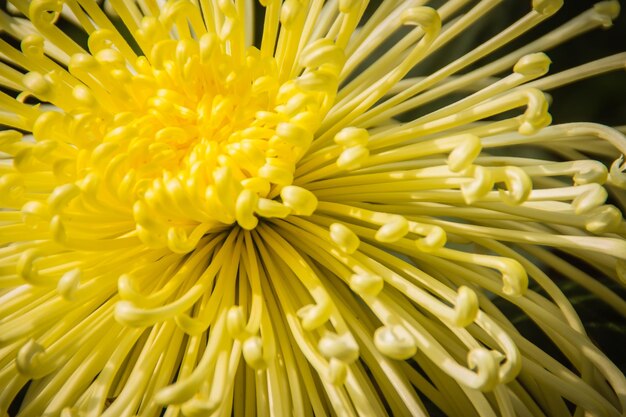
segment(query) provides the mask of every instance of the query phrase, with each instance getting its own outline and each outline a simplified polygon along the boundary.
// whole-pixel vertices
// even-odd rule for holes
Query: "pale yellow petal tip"
[[[420,251],[427,252],[432,252],[445,246],[447,239],[447,235],[444,229],[438,226],[430,227],[425,236],[416,240],[415,243],[417,247]]]
[[[324,324],[329,319],[331,314],[331,310],[329,305],[321,304],[316,304],[312,305],[308,305],[301,308],[296,312],[301,319],[303,328],[307,330],[313,330],[318,328]]]
[[[602,1],[594,4],[594,10],[598,15],[598,19],[600,19],[604,28],[608,28],[612,26],[613,22],[618,16],[620,12],[621,7],[619,1],[615,0],[611,0],[607,1]]]
[[[40,360],[41,356],[44,352],[44,348],[33,339],[31,339],[22,346],[19,350],[16,359],[16,366],[19,373],[32,378],[40,377],[42,376],[38,370],[41,366]]]
[[[467,134],[459,137],[458,140],[458,145],[448,154],[447,164],[452,172],[459,172],[470,167],[471,165],[478,156],[483,148],[479,137],[471,134]]]
[[[296,215],[311,216],[316,210],[318,201],[316,196],[310,191],[298,186],[287,186],[282,188],[280,195],[284,205],[290,208]]]
[[[523,57],[517,62],[513,68],[513,71],[527,76],[540,76],[544,75],[548,72],[551,61],[548,56],[544,53],[533,53],[535,54],[530,54]]]
[[[300,56],[300,64],[305,67],[312,68],[317,68],[325,64],[329,64],[341,68],[345,60],[344,50],[336,45],[331,39],[325,38],[321,38],[307,45],[303,50]]]
[[[367,273],[360,273],[358,274],[354,274],[350,277],[349,284],[351,289],[356,293],[364,297],[375,297],[383,290],[384,286],[384,280],[380,276]]]
[[[624,155],[622,155],[612,163],[610,168],[608,180],[611,184],[616,186],[622,189],[626,189],[626,164],[624,161]]]
[[[69,301],[74,301],[77,291],[79,287],[82,274],[80,269],[76,268],[65,273],[58,282],[57,286],[57,290],[60,295],[65,299]]]
[[[354,253],[358,248],[360,241],[357,235],[351,230],[346,226],[340,223],[333,223],[330,227],[330,237],[333,242],[343,251],[349,254]]]
[[[404,216],[394,215],[389,221],[385,223],[380,227],[376,233],[375,238],[378,241],[386,243],[389,243],[397,241],[404,237],[409,231],[409,223]]]
[[[345,333],[340,335],[330,332],[326,332],[320,340],[318,344],[318,348],[322,355],[329,359],[334,358],[346,363],[351,363],[358,359],[359,355],[359,347],[353,336],[349,333]]]
[[[334,137],[334,141],[339,145],[345,147],[362,146],[366,146],[368,142],[369,138],[369,134],[366,129],[353,127],[349,127],[343,129],[337,133]]]
[[[262,339],[256,336],[253,336],[248,338],[244,341],[242,350],[243,356],[247,364],[256,370],[260,370],[265,369],[268,365]]]
[[[600,234],[614,232],[618,231],[623,222],[623,216],[621,211],[617,207],[610,205],[603,205],[591,210],[588,214],[585,221],[585,229],[590,232],[596,234]]]
[[[243,228],[247,230],[254,229],[258,223],[258,218],[254,214],[259,198],[257,194],[250,190],[243,190],[238,196],[236,200],[236,215],[237,223]]]
[[[245,327],[246,325],[244,317],[244,312],[242,306],[233,306],[228,310],[226,324],[229,335],[234,339],[242,339],[245,335]]]
[[[555,13],[563,6],[564,2],[563,0],[532,0],[532,6],[534,10],[541,14],[547,15],[551,15]]]
[[[482,391],[491,391],[498,383],[499,364],[501,356],[498,352],[488,350],[483,348],[476,348],[471,350],[470,350],[467,356],[467,362],[470,368],[476,370],[476,373],[465,381],[467,385]]]
[[[417,351],[417,347],[411,334],[402,325],[392,325],[378,328],[374,334],[374,343],[379,351],[393,359],[400,360],[404,360],[413,357]]]
[[[408,25],[418,25],[423,27],[425,31],[438,31],[441,26],[441,19],[437,11],[430,7],[416,7],[408,9],[402,13],[401,18],[403,24]]]
[[[526,201],[532,189],[532,182],[529,176],[521,169],[517,167],[507,167],[501,172],[503,173],[502,178],[506,186],[506,189],[500,189],[499,192],[500,197],[505,203],[513,205],[518,205]]]
[[[474,322],[479,310],[479,305],[478,298],[475,292],[468,287],[462,286],[458,290],[454,308],[455,315],[453,319],[454,326],[465,327]]]
[[[526,292],[528,288],[528,276],[526,271],[520,263],[512,259],[508,259],[504,258],[499,260],[502,264],[501,270],[503,283],[502,292],[508,296],[517,297],[523,296]]]
[[[359,145],[344,149],[338,158],[335,164],[341,169],[350,171],[360,168],[362,164],[366,161],[369,156],[369,151],[366,147]]]

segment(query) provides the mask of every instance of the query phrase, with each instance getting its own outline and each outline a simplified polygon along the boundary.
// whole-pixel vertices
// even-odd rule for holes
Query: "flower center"
[[[255,228],[260,217],[285,217],[291,214],[310,215],[318,202],[313,194],[292,184],[296,164],[309,147],[323,117],[330,107],[337,88],[336,80],[342,63],[332,42],[318,42],[302,55],[307,69],[298,77],[281,75],[275,59],[252,47],[237,54],[214,34],[206,34],[197,39],[155,41],[147,57],[139,57],[131,69],[122,53],[90,38],[92,54],[76,53],[70,59],[69,72],[83,83],[74,86],[64,114],[56,112],[45,113],[35,121],[34,138],[53,137],[53,131],[72,132],[81,139],[73,150],[83,154],[72,167],[64,167],[68,177],[82,192],[107,201],[107,205],[132,214],[137,234],[142,241],[152,247],[168,247],[179,254],[192,251],[205,234],[219,231],[236,223],[247,230]],[[57,74],[31,72],[25,76],[24,83],[35,95],[59,95]],[[155,22],[146,17],[137,36],[155,37]],[[108,95],[113,85],[122,94]]]

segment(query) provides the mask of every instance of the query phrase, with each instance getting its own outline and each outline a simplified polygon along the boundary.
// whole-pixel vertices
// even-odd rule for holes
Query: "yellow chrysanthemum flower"
[[[624,53],[545,77],[550,61],[543,51],[595,27],[609,27],[620,9],[616,1],[603,1],[559,28],[505,54],[492,55],[554,14],[563,0],[533,0],[528,13],[486,42],[433,72],[420,74],[418,64],[455,41],[499,4],[498,0],[452,0],[444,2],[385,0],[374,8],[359,0],[262,0],[262,8],[246,0],[110,0],[103,5],[91,0],[9,0],[11,7],[0,14],[0,156],[0,415],[81,417],[162,416],[462,416],[621,416],[626,410],[626,380],[618,367],[590,340],[576,311],[554,281],[566,277],[597,296],[624,317],[626,302],[608,287],[610,281],[626,282],[626,225],[620,210],[626,206],[625,138],[619,130],[591,123],[552,124],[544,91],[592,75],[625,67]],[[513,305],[547,335],[551,354],[540,349],[499,308]],[[265,16],[257,49],[254,45],[254,9]],[[444,103],[431,112],[420,110],[431,103]]]

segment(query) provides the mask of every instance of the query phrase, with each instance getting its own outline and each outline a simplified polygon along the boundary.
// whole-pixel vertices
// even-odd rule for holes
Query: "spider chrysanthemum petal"
[[[11,0],[0,14],[0,412],[4,416],[122,417],[141,416],[460,416],[620,416],[626,412],[626,380],[622,372],[588,336],[582,320],[559,285],[573,282],[626,318],[626,303],[618,294],[626,280],[625,130],[592,123],[552,124],[546,91],[593,75],[624,68],[626,53],[618,54],[547,76],[551,62],[544,52],[592,28],[610,26],[620,10],[617,1],[602,1],[558,28],[517,48],[509,46],[562,8],[562,0],[535,0],[526,14],[480,45],[431,72],[421,64],[463,37],[469,28],[494,13],[498,0],[383,1],[373,7],[362,0],[200,0]],[[504,311],[514,311],[545,334],[537,340]],[[264,17],[256,40],[253,24],[255,12]]]

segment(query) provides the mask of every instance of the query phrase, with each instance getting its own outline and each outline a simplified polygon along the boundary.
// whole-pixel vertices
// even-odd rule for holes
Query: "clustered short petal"
[[[590,29],[610,26],[620,9],[617,1],[603,1],[557,29],[503,55],[497,52],[559,11],[563,0],[533,0],[528,12],[492,38],[433,72],[420,72],[420,63],[451,45],[498,7],[498,0],[382,1],[377,6],[354,0],[184,0],[9,0],[9,7],[0,11],[0,294],[0,415],[25,417],[240,416],[503,416],[620,416],[626,412],[626,380],[622,372],[587,336],[583,322],[556,282],[572,280],[626,318],[626,301],[608,287],[626,283],[626,175],[624,130],[591,123],[552,124],[546,91],[593,75],[624,68],[626,52],[547,76],[551,62],[544,52]],[[554,354],[542,350],[500,309],[512,305],[544,332]],[[264,22],[255,42],[254,13],[262,13]]]

